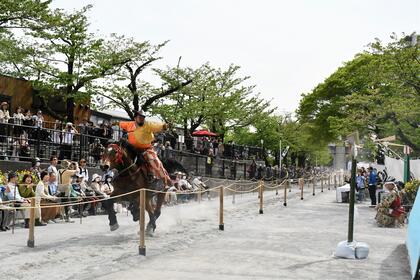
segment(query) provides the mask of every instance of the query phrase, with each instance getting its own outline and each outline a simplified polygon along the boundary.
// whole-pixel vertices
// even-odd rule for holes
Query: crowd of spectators
[[[85,120],[76,126],[70,122],[49,122],[45,120],[42,111],[38,110],[34,115],[29,109],[25,110],[19,106],[13,114],[9,112],[9,104],[3,101],[0,105],[0,159],[7,160],[12,160],[29,161],[35,156],[47,159],[52,155],[56,155],[61,159],[75,160],[81,157],[85,157],[90,156],[89,163],[97,163],[100,153],[108,141],[112,139],[116,140],[120,138],[121,132],[106,121],[101,122],[96,125],[92,121]]]
[[[0,230],[5,232],[9,229],[15,210],[12,208],[23,208],[31,206],[31,198],[35,199],[36,208],[35,215],[35,226],[44,226],[48,223],[66,222],[73,223],[72,218],[79,218],[106,212],[98,200],[109,197],[113,190],[112,181],[114,174],[112,170],[106,166],[102,168],[103,175],[95,174],[90,175],[86,165],[87,161],[83,158],[78,162],[63,160],[59,166],[59,159],[53,155],[50,159],[50,165],[43,171],[40,166],[40,161],[37,157],[33,162],[31,169],[20,178],[16,173],[10,172],[4,185],[0,184]],[[209,189],[201,180],[201,177],[193,177],[180,173],[171,175],[173,185],[168,191],[165,202],[169,205],[187,201],[195,196],[190,192]],[[29,228],[29,209],[17,210],[22,213],[25,228]],[[70,204],[74,202],[86,202],[82,205],[49,207],[41,209],[40,205]]]

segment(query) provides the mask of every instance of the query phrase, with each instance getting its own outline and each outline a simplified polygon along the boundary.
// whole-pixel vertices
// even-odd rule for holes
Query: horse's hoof
[[[154,236],[153,230],[151,229],[147,229],[145,234],[147,235],[145,236],[152,237]]]
[[[119,224],[118,223],[114,223],[116,224],[110,225],[110,231],[114,231],[118,229],[119,228]]]

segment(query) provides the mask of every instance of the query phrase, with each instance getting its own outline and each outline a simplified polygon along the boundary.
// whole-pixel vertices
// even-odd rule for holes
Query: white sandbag
[[[355,247],[357,243],[358,242],[353,242],[349,243],[346,241],[342,241],[337,245],[334,256],[339,258],[354,259],[355,259]]]
[[[357,242],[355,250],[355,254],[357,259],[364,259],[368,257],[369,251],[369,245],[367,243],[363,242]]]

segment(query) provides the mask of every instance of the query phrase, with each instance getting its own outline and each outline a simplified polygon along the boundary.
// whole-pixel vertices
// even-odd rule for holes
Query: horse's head
[[[123,167],[125,166],[123,165],[129,164],[130,159],[128,158],[126,150],[119,145],[115,143],[111,144],[109,144],[102,155],[100,163],[102,169],[106,169],[106,165],[112,169],[117,169]]]

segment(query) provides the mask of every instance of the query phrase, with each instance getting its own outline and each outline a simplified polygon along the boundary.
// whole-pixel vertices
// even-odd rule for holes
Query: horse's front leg
[[[158,193],[157,196],[157,201],[156,206],[154,210],[155,221],[156,220],[157,220],[161,214],[161,208],[165,199],[165,197],[166,193]]]
[[[114,204],[115,200],[111,198],[102,202],[102,204],[107,212],[109,221],[110,230],[113,231],[117,230],[119,227],[116,216],[116,213],[114,209]]]

